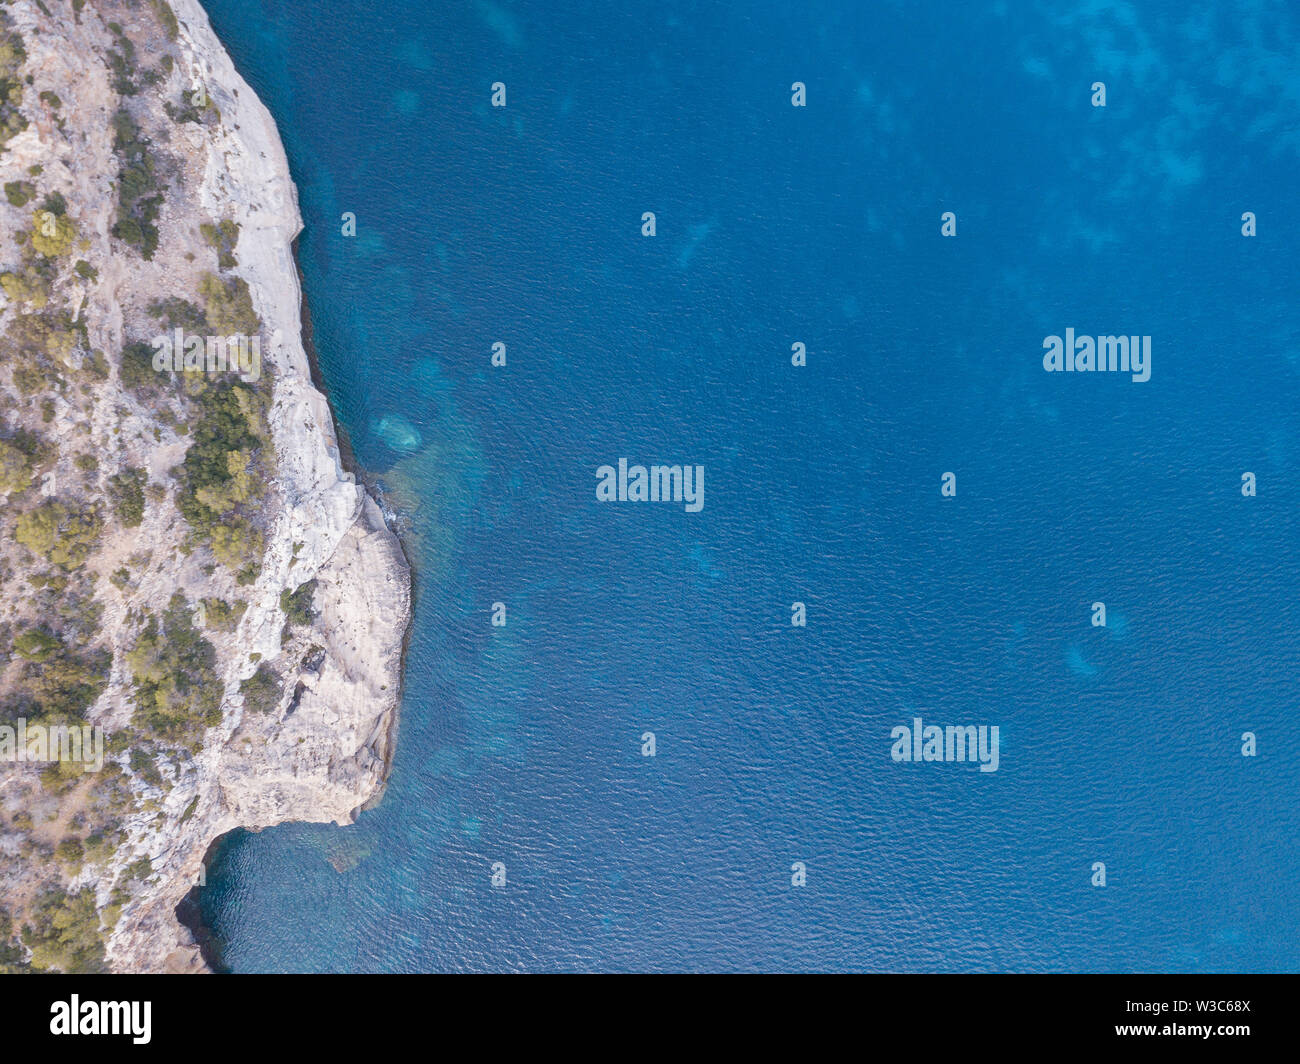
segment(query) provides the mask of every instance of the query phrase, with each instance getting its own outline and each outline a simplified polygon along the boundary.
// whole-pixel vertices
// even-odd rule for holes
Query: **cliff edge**
[[[301,328],[301,294],[291,245],[303,226],[284,152],[272,118],[232,65],[197,1],[15,0],[4,8],[0,76],[0,174],[9,204],[0,222],[18,235],[3,274],[0,470],[10,447],[14,472],[0,481],[0,522],[13,522],[16,543],[0,560],[8,604],[0,609],[0,725],[86,726],[106,736],[103,771],[34,758],[0,761],[0,853],[15,858],[0,869],[8,909],[0,915],[0,965],[41,970],[196,971],[206,968],[175,907],[199,881],[210,844],[229,831],[295,821],[349,822],[383,790],[395,735],[403,643],[410,616],[410,571],[378,505],[343,467],[328,402],[313,386]]]

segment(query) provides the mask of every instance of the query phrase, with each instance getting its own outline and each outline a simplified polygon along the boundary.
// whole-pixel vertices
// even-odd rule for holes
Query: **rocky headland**
[[[301,295],[292,247],[302,224],[285,155],[271,115],[237,73],[196,0],[17,0],[0,6],[0,282],[0,524],[5,525],[0,560],[0,727],[20,721],[103,729],[104,767],[0,760],[0,970],[202,971],[206,964],[175,908],[200,879],[210,844],[236,827],[258,829],[288,821],[350,822],[382,793],[395,737],[403,643],[410,612],[410,570],[378,504],[344,467],[328,403],[314,386],[302,336]],[[224,367],[212,350],[236,335],[248,341]],[[174,361],[161,356],[160,336],[177,338]],[[181,357],[195,335],[205,342]]]

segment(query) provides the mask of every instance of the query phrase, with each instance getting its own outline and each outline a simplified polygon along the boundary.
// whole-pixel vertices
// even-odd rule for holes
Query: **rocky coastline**
[[[197,937],[178,919],[177,908],[203,878],[205,857],[223,835],[295,821],[349,823],[383,794],[397,736],[403,656],[411,609],[410,568],[379,504],[349,469],[329,405],[313,380],[295,243],[303,224],[287,159],[272,117],[235,68],[197,0],[15,0],[4,8],[14,80],[0,165],[23,260],[9,267],[0,322],[8,337],[0,374],[0,440],[25,464],[0,493],[0,517],[28,530],[0,561],[7,586],[32,585],[56,605],[65,586],[66,622],[50,623],[36,597],[0,605],[0,711],[74,715],[109,736],[106,778],[41,774],[33,765],[0,765],[0,886],[0,969],[206,972]],[[129,350],[158,330],[159,305],[219,327],[221,316],[255,321],[265,373],[247,387],[160,379],[130,365]],[[240,403],[257,446],[230,444],[230,473],[198,491],[188,457],[204,436],[187,417]],[[94,700],[51,709],[43,700],[53,665],[82,671]],[[56,505],[81,515],[90,537],[74,557],[59,526],[45,551],[37,519]],[[168,657],[172,625],[193,651],[178,678],[158,674]],[[196,529],[196,497],[237,517],[244,542],[218,520]],[[136,512],[123,521],[113,489],[138,476]],[[43,430],[17,396],[32,392],[48,413]],[[66,344],[43,339],[66,321]],[[126,191],[153,182],[154,200]],[[204,292],[202,308],[177,294]],[[60,932],[75,920],[85,934]],[[27,205],[42,194],[48,210]]]
[[[410,611],[409,570],[400,545],[375,501],[345,468],[328,403],[315,386],[301,332],[302,296],[293,245],[302,227],[296,192],[273,119],[233,66],[197,0],[172,0],[193,82],[204,84],[222,112],[221,133],[209,147],[202,193],[210,214],[240,223],[239,261],[268,334],[279,333],[275,407],[271,416],[283,504],[268,540],[263,595],[251,603],[242,628],[248,653],[276,653],[280,636],[279,591],[297,580],[317,579],[315,639],[326,651],[316,670],[304,669],[292,685],[298,694],[295,712],[285,720],[251,720],[234,705],[210,747],[197,759],[203,767],[192,789],[200,802],[187,824],[142,825],[141,837],[156,870],[166,870],[155,893],[126,908],[108,946],[108,960],[116,970],[197,970],[203,963],[193,935],[177,921],[174,910],[199,876],[210,844],[236,828],[258,829],[289,821],[352,823],[362,808],[377,801],[385,785],[398,723],[402,652]],[[184,811],[191,799],[183,792],[169,796],[169,806]]]

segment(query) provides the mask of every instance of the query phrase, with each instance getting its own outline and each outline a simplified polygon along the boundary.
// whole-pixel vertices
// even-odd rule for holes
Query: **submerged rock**
[[[409,453],[419,450],[423,443],[423,439],[417,428],[401,415],[390,414],[382,417],[377,423],[374,430],[387,446],[398,452]]]

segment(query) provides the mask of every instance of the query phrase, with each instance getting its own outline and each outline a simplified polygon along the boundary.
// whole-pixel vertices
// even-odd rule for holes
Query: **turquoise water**
[[[418,582],[397,757],[386,799],[349,830],[300,824],[232,837],[215,860],[201,904],[224,965],[235,971],[614,970],[1297,970],[1297,942],[1297,481],[1300,320],[1296,310],[1297,16],[1269,3],[1206,14],[1177,4],[391,3],[379,16],[354,4],[208,0],[214,26],[282,129],[307,224],[299,246],[323,374],[338,421],[400,515]],[[704,465],[705,507],[596,502],[596,468],[619,461]],[[1043,340],[1065,332],[1152,336],[1152,378],[1043,372]],[[1000,727],[999,768],[891,760],[891,730],[924,721]],[[1258,735],[1258,757],[1240,756],[1244,731]],[[1090,106],[1093,82],[1107,83],[1107,107]],[[807,84],[807,107],[791,107],[792,82]],[[1259,235],[1242,237],[1242,212],[1255,212]],[[957,497],[940,495],[942,473],[956,473]],[[1242,472],[1257,475],[1258,496],[1242,497]]]

